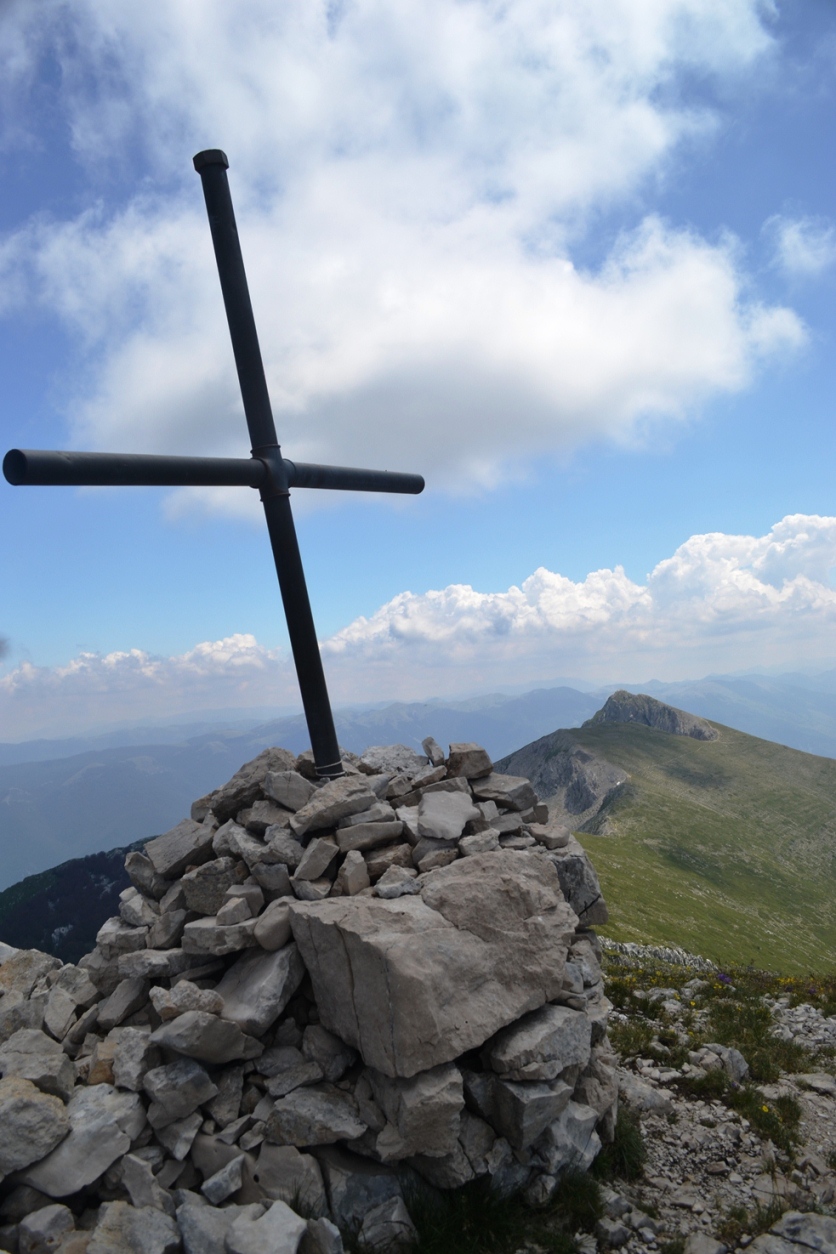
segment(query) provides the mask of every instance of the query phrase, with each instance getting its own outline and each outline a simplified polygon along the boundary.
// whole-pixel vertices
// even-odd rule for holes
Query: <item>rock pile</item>
[[[545,1200],[567,1167],[587,1168],[614,1128],[617,1090],[594,924],[607,918],[597,879],[579,843],[552,819],[526,779],[499,774],[478,745],[451,745],[448,756],[429,738],[422,756],[403,746],[370,749],[359,759],[346,755],[346,776],[331,782],[316,781],[310,756],[269,748],[218,790],[194,804],[191,817],[126,858],[132,883],[89,954],[75,967],[36,951],[0,951],[0,1250],[99,1254],[261,1254],[339,1254],[345,1232],[373,1251],[407,1242],[413,1230],[405,1198],[421,1188],[451,1189],[477,1177]]]

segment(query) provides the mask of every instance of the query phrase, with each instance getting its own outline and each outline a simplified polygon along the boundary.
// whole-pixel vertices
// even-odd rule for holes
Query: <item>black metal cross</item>
[[[215,486],[242,485],[260,489],[317,773],[330,779],[343,773],[333,719],[290,503],[290,488],[303,487],[416,494],[422,492],[425,480],[419,475],[298,463],[283,458],[278,444],[227,177],[228,159],[221,150],[205,150],[194,156],[194,165],[201,178],[251,446],[250,459],[18,450],[7,452],[2,469],[9,484],[70,485]]]

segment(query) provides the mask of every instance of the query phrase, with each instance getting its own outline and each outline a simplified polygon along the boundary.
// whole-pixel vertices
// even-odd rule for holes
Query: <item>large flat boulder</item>
[[[567,950],[573,938],[576,917],[564,900],[553,864],[540,852],[499,850],[459,860],[428,875],[419,895],[386,900],[367,897],[341,898],[289,904],[292,930],[311,978],[323,1025],[359,1050],[365,1062],[386,1075],[408,1077],[445,1063],[478,1046],[500,1029],[559,994]]]

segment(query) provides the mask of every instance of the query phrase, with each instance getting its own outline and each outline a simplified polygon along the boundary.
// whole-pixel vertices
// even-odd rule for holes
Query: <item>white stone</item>
[[[343,817],[366,810],[375,803],[376,797],[363,777],[345,775],[327,783],[315,791],[308,802],[295,813],[290,822],[291,829],[299,838],[311,831],[317,831],[332,827]]]
[[[469,795],[464,792],[427,792],[420,798],[417,828],[420,836],[438,840],[458,840],[467,822],[481,817]]]
[[[337,883],[345,896],[353,896],[370,886],[370,881],[364,858],[359,851],[354,850],[347,853],[337,876]]]
[[[229,1254],[297,1254],[308,1223],[281,1201],[274,1201],[261,1218],[255,1219],[240,1217],[233,1222],[226,1237],[226,1249]]]
[[[51,1197],[68,1196],[91,1183],[130,1148],[131,1143],[145,1125],[145,1112],[138,1094],[120,1092],[108,1084],[98,1084],[88,1088],[75,1088],[66,1110],[70,1132],[53,1151],[25,1171],[21,1177],[23,1181]]]
[[[390,1162],[420,1154],[437,1157],[451,1153],[455,1147],[460,1127],[460,1115],[464,1102],[461,1073],[454,1064],[444,1064],[407,1079],[394,1079],[372,1069],[366,1072],[376,1100],[388,1123],[375,1140],[375,1149],[382,1162]]]
[[[265,793],[288,810],[295,813],[309,801],[315,791],[315,786],[296,771],[268,772],[263,785]]]
[[[258,917],[254,931],[254,937],[261,948],[270,952],[274,952],[284,947],[291,938],[290,918],[287,903],[279,899],[268,904],[263,913]]]
[[[59,1044],[38,1029],[22,1029],[12,1035],[7,1042],[0,1047],[0,1076],[17,1076],[31,1081],[43,1092],[53,1094],[66,1102],[72,1091],[76,1079],[72,1063]]]
[[[238,1025],[242,1030],[253,1036],[261,1036],[280,1015],[304,978],[305,971],[297,946],[289,943],[275,952],[266,952],[260,948],[246,953],[234,963],[214,990],[223,1000],[222,1018]]]
[[[217,1064],[258,1056],[262,1048],[250,1037],[245,1035],[236,1024],[201,1011],[188,1011],[152,1032],[151,1042],[180,1054],[205,1062]]]
[[[277,1101],[268,1122],[269,1136],[278,1143],[300,1147],[332,1144],[338,1141],[357,1139],[366,1131],[366,1125],[359,1120],[357,1105],[351,1096],[330,1085],[325,1084],[307,1088],[299,1088]]]
[[[314,837],[307,846],[301,860],[294,873],[294,880],[315,880],[321,878],[339,852],[337,846],[332,840]]]
[[[547,1005],[525,1016],[519,1021],[501,1031],[485,1048],[484,1055],[486,1064],[503,1078],[517,1081],[554,1079],[569,1066],[585,1067],[590,1058],[591,1044],[591,1028],[585,1013],[563,1006]]]
[[[63,1102],[55,1095],[42,1093],[30,1080],[17,1076],[10,1076],[0,1080],[0,1173],[0,1178],[41,1159],[65,1138],[70,1125]]]

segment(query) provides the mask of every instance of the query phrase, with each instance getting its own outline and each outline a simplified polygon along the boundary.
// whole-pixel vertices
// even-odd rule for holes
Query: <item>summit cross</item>
[[[23,450],[11,449],[3,460],[3,473],[10,484],[98,486],[249,486],[260,491],[317,773],[322,778],[336,778],[344,773],[290,503],[290,488],[315,488],[415,494],[422,492],[425,480],[419,475],[291,462],[282,456],[273,417],[227,177],[228,159],[221,150],[200,151],[193,160],[201,179],[251,447],[249,459]]]

